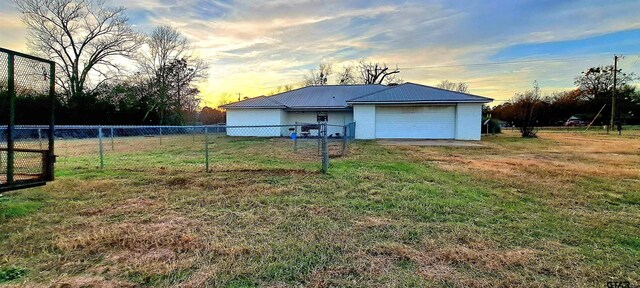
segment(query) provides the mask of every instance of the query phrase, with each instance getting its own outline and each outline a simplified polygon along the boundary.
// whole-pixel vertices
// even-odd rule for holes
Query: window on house
[[[326,112],[322,112],[317,114],[317,122],[327,122],[328,120],[328,114]]]

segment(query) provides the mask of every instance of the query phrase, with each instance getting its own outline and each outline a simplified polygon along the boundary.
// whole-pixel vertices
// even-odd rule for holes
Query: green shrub
[[[0,268],[0,283],[3,283],[19,279],[23,277],[27,274],[28,270],[23,268],[17,267],[4,267]]]
[[[488,132],[492,134],[500,134],[501,132],[501,130],[500,121],[495,119],[490,119],[489,123],[488,124]],[[485,125],[484,124],[487,119],[486,117],[483,117],[482,122],[482,134],[487,133],[487,126]]]

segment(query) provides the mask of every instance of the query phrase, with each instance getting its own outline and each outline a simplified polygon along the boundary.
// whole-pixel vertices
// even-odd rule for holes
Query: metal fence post
[[[42,142],[42,133],[41,128],[38,128],[38,137],[39,147],[41,151],[43,149]]]
[[[115,151],[114,146],[114,128],[112,128],[110,129],[111,145],[111,150],[114,151]]]
[[[296,136],[295,135],[294,142],[294,152],[297,152],[298,144],[298,139],[297,141],[299,134],[298,136],[297,130],[298,130],[297,128],[299,127],[295,126],[294,127],[294,132]]]
[[[14,180],[14,136],[13,134],[15,122],[15,99],[16,93],[15,88],[14,67],[15,69],[14,60],[14,54],[8,53],[7,81],[8,97],[8,106],[9,110],[7,132],[7,177],[6,181],[9,185],[13,184]]]
[[[205,172],[209,172],[209,149],[208,132],[208,128],[206,125],[204,130],[205,146]]]
[[[328,140],[328,127],[326,122],[321,125],[323,132],[321,136],[322,138],[322,172],[326,174],[328,172],[329,162]]]
[[[103,149],[103,135],[102,128],[101,125],[98,129],[99,147],[99,155],[100,165],[100,169],[102,169],[104,168]]]
[[[162,146],[162,134],[163,136],[162,126],[160,126],[159,129],[159,135],[160,143]]]
[[[4,154],[3,151],[0,151],[0,171],[2,171],[4,167],[5,170],[6,168],[7,167],[3,165],[6,165],[4,164],[5,162],[3,156],[4,158]],[[2,134],[0,131],[0,140],[2,139],[1,136],[2,138]]]
[[[343,134],[342,149],[341,156],[345,156],[346,155],[347,143],[347,125],[344,125],[343,128]]]
[[[49,74],[49,90],[50,112],[50,118],[48,130],[48,147],[47,164],[48,162],[46,177],[48,181],[53,181],[55,177],[55,164],[56,160],[55,151],[55,108],[56,104],[55,83],[55,64],[52,60],[49,64],[50,65]]]

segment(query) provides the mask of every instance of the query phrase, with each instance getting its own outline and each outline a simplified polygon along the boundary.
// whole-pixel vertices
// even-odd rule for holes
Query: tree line
[[[35,54],[56,61],[55,81],[57,90],[56,109],[56,123],[61,124],[120,124],[177,125],[199,121],[200,109],[199,91],[194,84],[207,75],[208,64],[195,55],[191,44],[177,29],[165,25],[154,28],[150,33],[138,33],[128,22],[124,7],[110,7],[100,0],[51,0],[47,1],[31,0],[16,0],[16,5],[22,14],[22,20],[29,29],[28,47]],[[28,87],[15,87],[21,92],[16,101],[16,124],[38,124],[46,123],[49,102],[47,97],[29,91]],[[8,97],[0,92],[0,102]]]
[[[495,119],[499,119],[520,128],[524,137],[535,137],[535,127],[561,125],[565,124],[568,119],[573,116],[594,125],[610,125],[611,120],[613,91],[614,67],[610,65],[589,68],[574,78],[574,84],[578,87],[573,90],[558,92],[543,96],[536,82],[533,89],[517,94],[510,100],[487,111]],[[616,105],[620,112],[621,124],[634,125],[640,124],[640,91],[630,83],[638,79],[634,73],[623,73],[622,69],[617,69]]]
[[[123,7],[110,7],[100,0],[14,0],[29,31],[28,46],[34,53],[55,61],[57,74],[53,76],[57,84],[56,117],[58,124],[119,124],[178,125],[199,122],[209,124],[225,122],[224,111],[208,107],[201,108],[198,88],[193,84],[207,76],[208,64],[195,55],[192,45],[177,29],[166,25],[154,28],[150,33],[139,33],[129,24]],[[517,126],[535,126],[560,125],[573,115],[598,125],[607,124],[611,115],[611,100],[613,92],[613,66],[600,66],[587,69],[575,78],[576,89],[542,96],[537,83],[533,89],[515,95],[511,100],[486,111],[496,118]],[[335,84],[347,85],[368,84],[396,85],[405,82],[399,77],[400,69],[364,59],[353,65],[346,65],[334,71],[332,63],[321,63],[302,77],[302,86],[328,85],[330,79],[335,79]],[[49,99],[22,87],[17,87],[20,93],[16,103],[16,124],[36,124],[47,123]],[[640,124],[640,92],[630,83],[638,78],[633,73],[627,74],[618,69],[617,93],[622,121],[627,124]],[[463,82],[458,83],[444,80],[436,87],[469,93],[469,86]],[[295,89],[294,85],[284,85],[271,92],[275,94]],[[6,92],[0,92],[0,103],[6,103]],[[0,115],[7,115],[5,105],[0,105]]]

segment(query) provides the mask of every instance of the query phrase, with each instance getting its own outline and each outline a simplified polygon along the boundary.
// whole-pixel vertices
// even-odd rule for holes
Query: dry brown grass
[[[353,144],[349,156],[333,160],[329,176],[303,166],[316,156],[288,154],[290,143],[279,140],[216,142],[210,173],[153,166],[100,171],[76,169],[76,159],[58,166],[67,175],[44,187],[7,195],[7,200],[43,203],[39,210],[22,216],[8,217],[0,228],[0,268],[8,265],[29,268],[29,274],[11,285],[69,287],[125,287],[129,286],[228,287],[412,287],[421,286],[498,287],[595,286],[608,279],[636,279],[637,248],[633,237],[640,232],[640,212],[629,189],[637,186],[640,146],[635,139],[543,132],[540,139],[524,140],[508,134],[486,139],[484,147],[384,147],[370,141]],[[176,151],[193,151],[175,146]]]
[[[374,247],[368,252],[379,260],[372,262],[387,268],[379,268],[375,270],[388,270],[393,263],[399,260],[411,261],[417,265],[417,270],[421,276],[433,281],[440,282],[444,281],[462,284],[462,286],[482,287],[499,286],[502,282],[490,281],[470,278],[468,274],[469,269],[481,271],[488,273],[498,273],[504,277],[511,275],[510,269],[527,266],[536,259],[536,251],[527,248],[511,249],[502,249],[482,243],[474,243],[446,245],[436,240],[425,240],[420,248],[397,243],[384,243]]]
[[[640,139],[618,138],[612,135],[600,134],[553,133],[539,132],[539,139],[529,140],[530,144],[512,141],[519,139],[519,134],[507,132],[507,134],[483,142],[484,147],[478,148],[431,147],[427,148],[411,147],[404,147],[414,158],[436,164],[447,171],[469,173],[481,178],[501,181],[516,182],[540,187],[540,193],[547,193],[563,199],[573,195],[567,192],[575,188],[575,183],[589,177],[602,177],[640,184]]]
[[[439,149],[435,148],[425,149],[413,149],[421,154],[415,156],[428,160],[437,162],[441,167],[451,170],[478,171],[484,174],[499,177],[515,177],[534,173],[538,176],[550,175],[570,178],[574,177],[599,176],[640,179],[640,140],[618,139],[611,139],[604,135],[593,135],[589,137],[569,135],[558,133],[543,133],[539,135],[540,139],[553,142],[549,145],[540,146],[506,147],[502,143],[485,142],[482,149],[465,148],[457,149]],[[505,137],[519,137],[514,134],[509,134]],[[450,150],[444,156],[441,150]]]

